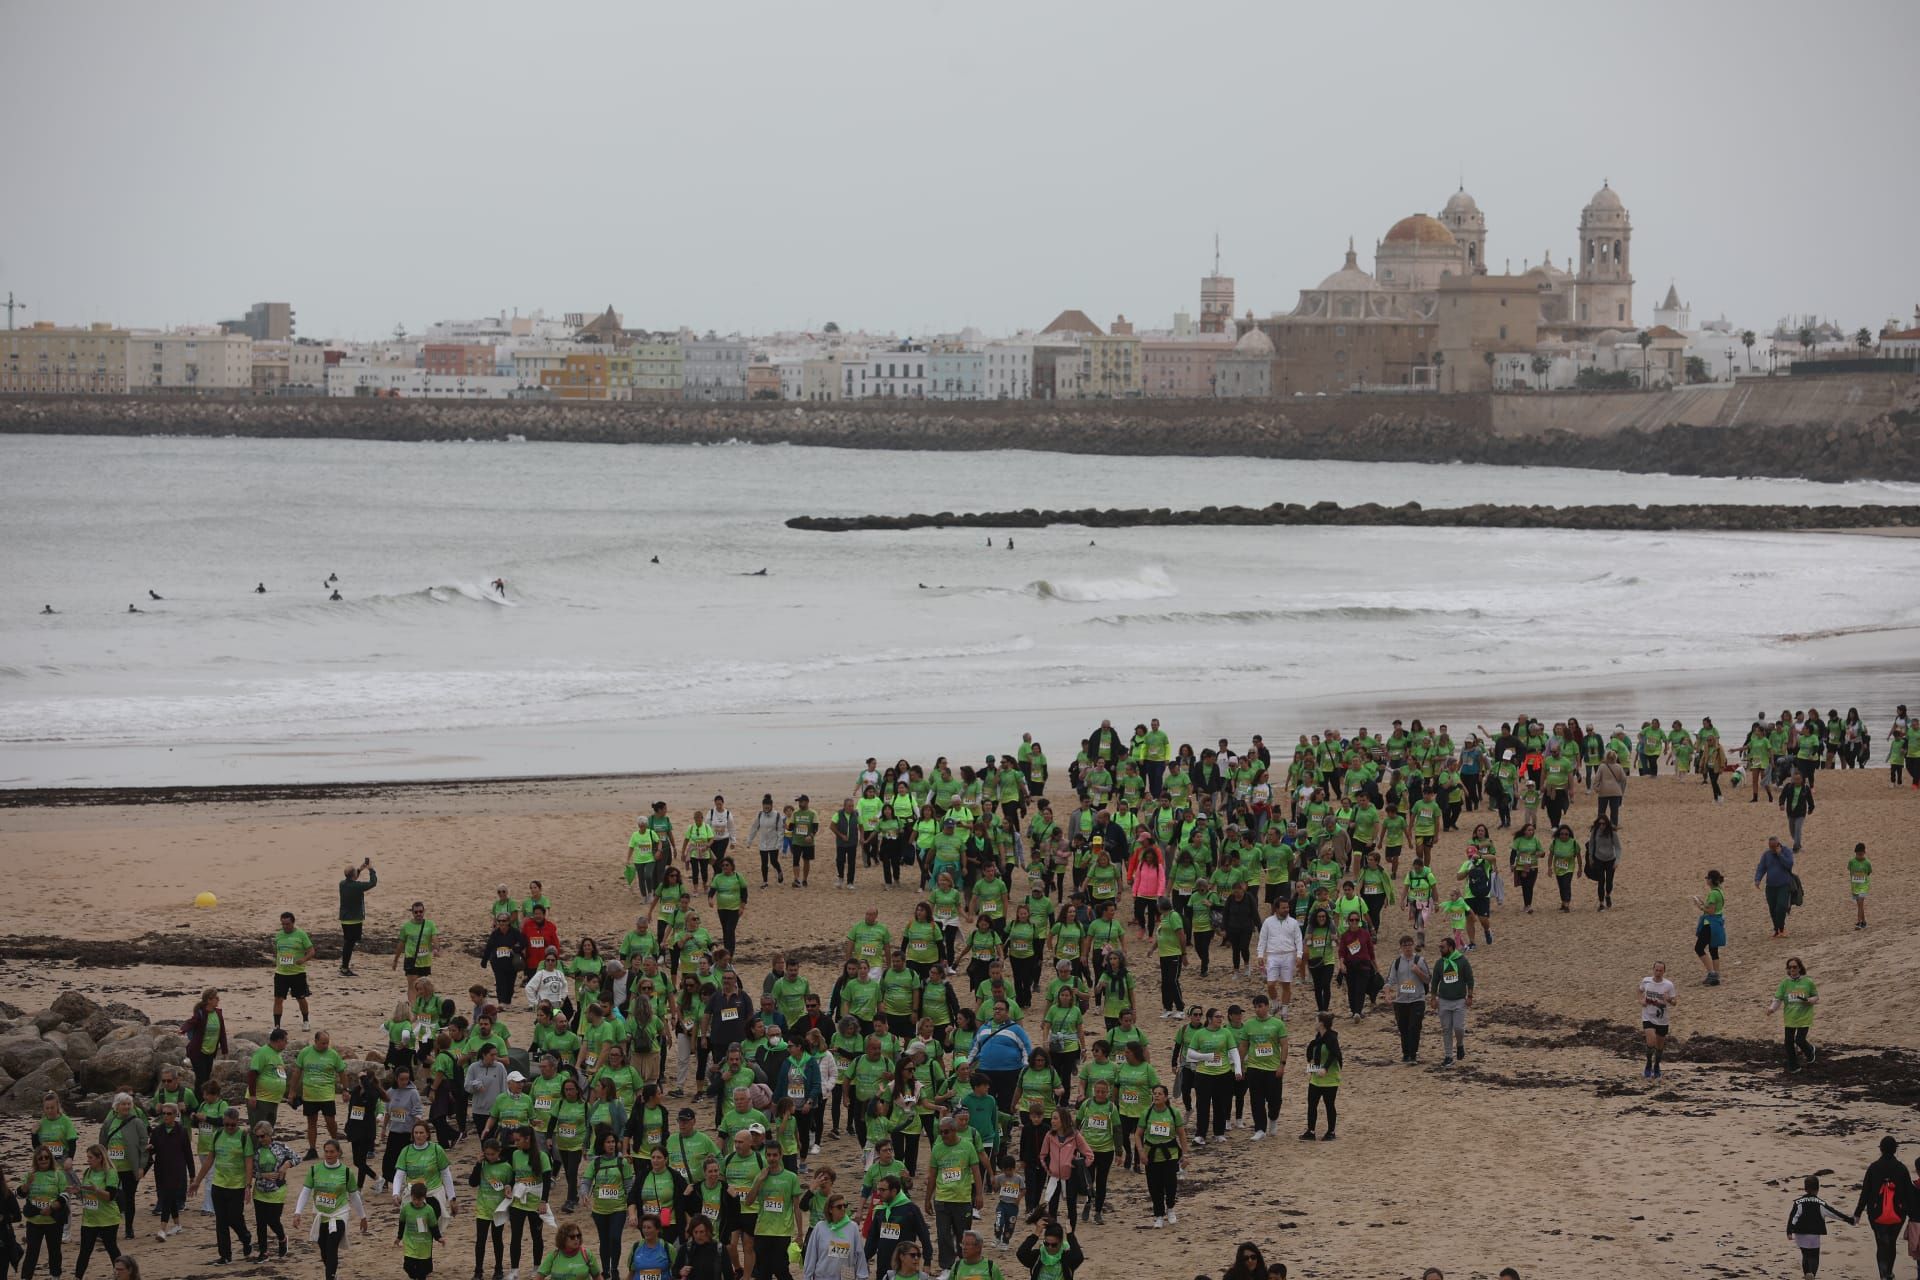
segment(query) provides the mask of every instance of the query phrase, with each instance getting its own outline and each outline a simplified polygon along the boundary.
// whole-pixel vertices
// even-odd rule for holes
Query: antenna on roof
[[[1217,230],[1214,237],[1215,243],[1214,268],[1214,276],[1218,277],[1220,273],[1220,263],[1219,236]]]

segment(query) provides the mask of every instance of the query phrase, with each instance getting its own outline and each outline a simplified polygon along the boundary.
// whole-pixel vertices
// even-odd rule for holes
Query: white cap
[[[517,1071],[513,1071],[508,1074],[507,1078],[508,1082],[525,1082],[526,1078],[523,1074]]]

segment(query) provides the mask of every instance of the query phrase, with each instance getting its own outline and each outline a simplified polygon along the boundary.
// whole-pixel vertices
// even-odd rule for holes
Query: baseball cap
[[[525,1082],[526,1078],[523,1074],[518,1071],[510,1071],[507,1077],[508,1082]]]

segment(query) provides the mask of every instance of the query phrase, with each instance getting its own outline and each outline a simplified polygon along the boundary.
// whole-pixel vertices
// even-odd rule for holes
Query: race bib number
[[[806,1093],[804,1082],[790,1081],[787,1095],[793,1100],[804,1100]]]
[[[1348,944],[1348,950],[1350,955],[1356,955],[1360,953],[1362,949],[1362,944],[1358,941]]]
[[[949,1167],[940,1169],[939,1181],[946,1184],[959,1184],[963,1179],[965,1170],[958,1167]]]
[[[1398,987],[1399,996],[1409,999],[1414,999],[1418,997],[1418,987],[1416,983],[1410,982],[1401,982]]]
[[[1325,1066],[1315,1065],[1309,1065],[1307,1069],[1309,1077],[1318,1077],[1324,1075],[1326,1070]]]
[[[496,948],[495,955],[496,959],[506,959],[511,957],[512,951],[511,947],[502,946]]]
[[[1106,1132],[1109,1127],[1108,1117],[1096,1114],[1087,1116],[1085,1127],[1091,1132]]]
[[[364,1106],[352,1106],[349,1110],[349,1117],[350,1121],[360,1121],[365,1119],[365,1110]]]
[[[1158,1138],[1167,1138],[1172,1136],[1172,1125],[1165,1122],[1154,1122],[1148,1125],[1148,1136]]]
[[[724,1022],[730,1022],[738,1020],[739,1016],[739,1011],[734,1008],[726,1008],[721,1011],[721,1020]]]
[[[784,1213],[784,1198],[775,1196],[764,1197],[761,1204],[762,1212],[776,1216]]]
[[[572,1140],[580,1134],[577,1124],[570,1122],[561,1122],[556,1127],[557,1136],[563,1139]]]
[[[615,1185],[604,1185],[596,1188],[596,1199],[603,1201],[614,1201],[622,1198],[621,1189]],[[657,1212],[657,1209],[650,1209],[649,1212]]]
[[[885,1240],[898,1241],[901,1236],[901,1229],[898,1223],[892,1222],[883,1222],[880,1226],[880,1237]]]
[[[1274,1047],[1269,1044],[1255,1044],[1252,1048],[1251,1056],[1256,1059],[1270,1059],[1274,1057],[1275,1053]]]

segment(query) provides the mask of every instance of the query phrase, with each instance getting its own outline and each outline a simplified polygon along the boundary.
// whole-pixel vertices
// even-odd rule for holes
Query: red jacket
[[[1340,960],[1348,968],[1377,968],[1372,933],[1365,928],[1348,929],[1340,935],[1338,942]],[[1357,943],[1358,950],[1354,949]]]
[[[526,940],[525,964],[528,973],[538,969],[549,949],[558,954],[560,946],[556,928],[551,921],[537,922],[530,918],[523,923],[523,930]]]

